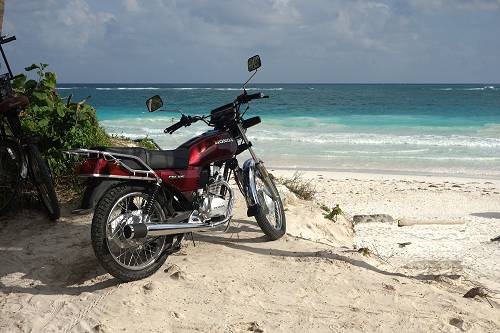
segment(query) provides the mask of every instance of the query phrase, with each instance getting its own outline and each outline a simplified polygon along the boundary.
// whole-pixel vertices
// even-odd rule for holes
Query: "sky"
[[[49,69],[57,72],[59,82],[110,83],[218,83],[241,82],[246,78],[246,58],[259,53],[264,66],[254,82],[274,83],[500,83],[500,0],[247,0],[243,1],[229,0],[5,0],[3,34],[14,34],[19,40],[4,46],[14,71],[18,72],[32,63],[49,63]]]

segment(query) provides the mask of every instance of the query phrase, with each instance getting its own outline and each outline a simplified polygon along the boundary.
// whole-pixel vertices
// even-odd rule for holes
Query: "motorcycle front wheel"
[[[283,205],[281,199],[274,182],[263,165],[259,165],[255,171],[255,182],[260,209],[258,213],[255,217],[258,224],[262,230],[270,240],[276,240],[282,237],[286,232],[286,220]]]
[[[153,274],[163,265],[169,254],[169,250],[173,245],[173,236],[159,236],[128,240],[123,236],[123,229],[125,225],[140,222],[140,218],[147,202],[149,191],[153,190],[145,186],[122,185],[110,189],[106,192],[98,203],[95,210],[91,230],[91,238],[94,252],[101,265],[112,275],[118,279],[125,282],[143,279]],[[154,202],[150,216],[150,223],[162,223],[170,214],[164,208],[163,200],[158,195],[158,199]]]

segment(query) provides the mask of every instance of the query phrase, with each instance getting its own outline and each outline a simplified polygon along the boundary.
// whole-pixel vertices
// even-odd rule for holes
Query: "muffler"
[[[230,217],[224,218],[223,220],[215,222],[210,221],[206,223],[187,223],[192,212],[185,212],[169,219],[168,220],[169,224],[159,224],[137,223],[124,226],[123,233],[124,238],[128,240],[147,237],[148,236],[160,236],[180,234],[192,232],[208,231],[216,227],[229,221]]]

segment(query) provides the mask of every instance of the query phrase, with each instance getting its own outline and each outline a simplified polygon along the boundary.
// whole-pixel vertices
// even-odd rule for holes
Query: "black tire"
[[[142,279],[152,275],[164,264],[169,254],[165,250],[172,246],[174,237],[170,236],[153,237],[144,239],[144,244],[148,244],[147,239],[156,239],[162,242],[162,248],[158,251],[159,255],[147,266],[141,269],[128,269],[123,263],[119,263],[110,249],[116,245],[110,242],[107,237],[108,225],[113,210],[119,208],[116,206],[122,198],[132,194],[141,193],[146,196],[151,189],[145,186],[121,184],[110,189],[105,193],[97,204],[94,212],[94,216],[92,221],[91,234],[92,245],[96,256],[103,268],[116,278],[124,282],[128,282]],[[161,214],[158,209],[162,210],[164,217],[170,214],[166,209],[161,195],[158,195],[157,201],[155,202],[153,210],[157,209],[156,214]],[[118,239],[123,244],[127,245],[126,240],[122,239]],[[110,231],[117,234],[116,229]],[[121,214],[124,214],[122,209]]]
[[[37,190],[40,200],[45,208],[48,215],[51,220],[57,220],[60,216],[60,207],[54,187],[52,177],[46,162],[41,155],[38,149],[35,145],[31,144],[27,146],[27,155],[31,178]]]
[[[3,215],[8,212],[12,205],[12,203],[16,201],[19,193],[21,181],[22,157],[19,150],[19,145],[14,140],[5,139],[0,142],[0,215]]]
[[[274,204],[274,214],[278,214],[280,218],[277,224],[278,218],[274,215],[276,221],[270,221],[267,208],[263,194],[259,189],[257,189],[259,202],[261,208],[255,217],[258,224],[261,229],[269,239],[273,241],[281,238],[286,232],[286,219],[282,202],[274,182],[265,169],[261,172],[256,168],[255,176],[256,178],[256,183],[260,181],[270,193],[273,193],[276,200],[272,200]],[[259,168],[265,168],[262,164]]]

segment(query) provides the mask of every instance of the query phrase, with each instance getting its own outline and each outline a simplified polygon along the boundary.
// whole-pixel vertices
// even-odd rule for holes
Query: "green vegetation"
[[[146,137],[144,138],[132,140],[139,146],[150,150],[158,150],[158,148],[153,139]]]
[[[151,138],[133,140],[120,136],[108,135],[99,125],[96,114],[96,110],[90,105],[86,103],[90,96],[76,103],[71,101],[71,95],[64,99],[56,92],[56,73],[47,71],[48,64],[34,64],[24,69],[27,73],[19,76],[13,83],[14,92],[19,95],[24,95],[29,98],[30,104],[20,115],[21,124],[26,133],[31,133],[39,138],[38,146],[48,163],[56,183],[62,201],[69,200],[79,195],[82,185],[74,173],[74,160],[64,155],[62,151],[69,149],[113,146],[139,146],[148,149],[158,149]]]
[[[46,71],[48,64],[34,64],[24,69],[29,73],[35,72],[37,78],[29,79],[24,74],[13,82],[13,88],[17,94],[26,95],[30,101],[30,105],[20,116],[23,128],[26,132],[34,133],[40,138],[39,147],[46,158],[56,180],[69,174],[73,174],[73,162],[62,155],[61,150],[76,148],[89,148],[95,146],[110,146],[110,139],[98,122],[95,109],[84,100],[73,104],[70,97],[65,102],[56,91],[56,73]]]
[[[289,189],[293,193],[298,197],[305,200],[312,200],[316,194],[316,188],[312,185],[310,179],[308,182],[302,178],[302,174],[296,172],[291,178],[281,177],[277,178],[277,182],[283,185]]]
[[[371,251],[367,248],[363,247],[364,248],[359,248],[358,251],[358,253],[362,254],[364,256],[369,256],[371,255]]]
[[[339,206],[338,203],[336,206],[331,209],[328,207],[324,205],[321,205],[320,208],[326,213],[322,213],[326,220],[327,219],[332,220],[330,221],[336,222],[338,217],[338,216],[343,214],[343,212]]]

